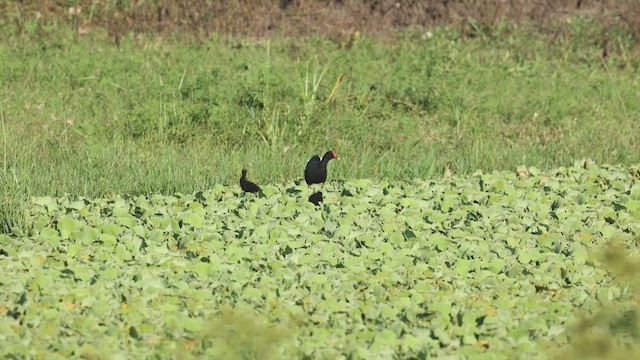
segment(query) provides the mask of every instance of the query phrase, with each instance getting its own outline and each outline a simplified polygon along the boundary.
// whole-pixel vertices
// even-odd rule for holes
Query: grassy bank
[[[3,200],[2,218],[5,228],[19,220],[18,205],[31,195],[72,193],[84,196],[99,196],[106,193],[190,192],[219,183],[235,183],[243,166],[250,168],[250,177],[260,183],[280,183],[301,178],[304,165],[310,155],[334,149],[343,159],[331,165],[330,180],[353,178],[403,179],[440,177],[444,166],[461,175],[478,170],[514,169],[523,164],[544,169],[570,164],[577,159],[590,157],[600,163],[637,163],[640,159],[637,140],[640,124],[638,58],[620,55],[603,57],[601,46],[589,40],[594,24],[582,18],[568,25],[580,36],[550,42],[547,35],[527,32],[526,27],[495,28],[489,35],[463,39],[457,31],[440,29],[401,33],[392,40],[381,40],[355,33],[346,41],[334,41],[324,37],[287,39],[249,40],[215,35],[203,42],[178,38],[141,35],[123,37],[119,48],[98,32],[81,38],[66,32],[44,38],[10,37],[0,42],[0,106],[3,128],[0,181]],[[629,55],[635,51],[625,34],[613,39]]]

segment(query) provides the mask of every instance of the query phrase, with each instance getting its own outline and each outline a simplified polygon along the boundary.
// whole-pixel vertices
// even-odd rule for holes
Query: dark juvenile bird
[[[242,169],[242,174],[240,180],[240,185],[241,189],[245,192],[256,193],[260,190],[260,187],[256,184],[246,179],[247,169]]]
[[[312,203],[317,206],[322,202],[323,202],[323,196],[322,192],[315,192],[317,193],[313,193],[309,198],[309,201]]]
[[[333,151],[329,151],[321,158],[317,155],[315,155],[308,160],[305,170],[304,174],[306,183],[309,185],[313,184],[324,183],[327,177],[327,166],[328,162],[332,159],[339,159],[338,155]]]

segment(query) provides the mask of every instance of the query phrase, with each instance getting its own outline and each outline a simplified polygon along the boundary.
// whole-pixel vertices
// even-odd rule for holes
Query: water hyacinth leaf
[[[255,216],[259,216],[262,214],[261,211],[262,207],[259,205],[255,203],[251,203],[248,207],[249,212],[251,215],[252,216],[257,217]]]
[[[437,250],[442,251],[443,251],[447,250],[451,243],[450,240],[443,236],[435,236],[435,239],[431,240],[432,244],[434,244]]]
[[[204,327],[202,320],[188,317],[182,319],[181,324],[183,325],[184,329],[190,332],[193,332],[198,333],[202,331]]]
[[[441,344],[446,345],[450,344],[452,340],[450,335],[448,334],[446,330],[441,327],[437,326],[434,326],[432,330],[433,334],[433,336],[439,340]]]
[[[324,223],[324,230],[329,233],[331,233],[335,232],[339,225],[338,226],[338,222],[332,219],[328,218]]]
[[[441,208],[443,212],[451,212],[455,208],[458,201],[458,200],[457,196],[451,195],[446,195],[443,199],[441,204]]]
[[[103,234],[116,236],[122,233],[123,232],[120,226],[119,226],[112,222],[107,223],[103,228],[102,226],[102,232]]]
[[[37,197],[33,199],[33,203],[36,205],[41,206],[47,206],[52,204],[56,204],[57,202],[53,197],[49,196],[40,196],[42,197]]]
[[[397,337],[395,333],[388,329],[384,329],[378,333],[377,333],[370,348],[371,350],[380,354],[384,352],[385,350],[388,351],[395,346],[396,340],[397,342]]]
[[[489,267],[492,272],[496,274],[498,274],[502,272],[506,263],[506,261],[501,259],[494,259],[489,262]]]
[[[471,263],[469,260],[465,259],[458,259],[458,260],[455,266],[455,272],[459,275],[464,277],[465,276],[469,273],[471,267]]]
[[[405,241],[405,238],[402,233],[398,232],[393,232],[387,237],[387,241],[390,243],[394,243],[395,244],[400,243]]]
[[[443,222],[447,220],[450,217],[446,214],[442,213],[433,213],[428,216],[428,221],[433,224],[438,224]]]
[[[117,258],[118,258],[125,261],[130,260],[131,260],[131,254],[127,251],[126,246],[122,243],[118,243],[115,248],[114,252]]]
[[[630,200],[625,203],[625,206],[628,211],[632,213],[640,212],[640,200]]]
[[[86,205],[84,200],[77,200],[70,202],[67,206],[66,205],[67,209],[72,209],[78,211],[82,210]]]
[[[137,222],[135,218],[128,213],[123,215],[116,217],[116,223],[120,225],[124,226],[128,228],[133,228],[136,224]]]
[[[313,284],[317,285],[324,284],[327,282],[327,278],[323,275],[319,274],[314,274],[310,277],[309,281],[312,285]]]
[[[340,227],[333,232],[333,237],[342,238],[346,238],[349,236],[350,232],[349,228],[345,227]]]
[[[202,217],[197,215],[193,213],[187,213],[180,219],[186,224],[187,224],[195,226],[199,226],[203,224]]]
[[[69,238],[72,234],[74,232],[82,228],[83,224],[82,222],[71,217],[63,216],[58,221],[58,229],[62,238]]]
[[[114,245],[117,243],[117,237],[113,235],[109,234],[101,234],[99,237],[99,239],[103,244],[107,246]]]
[[[273,196],[278,193],[279,193],[279,188],[278,190],[275,186],[269,185],[265,186],[264,185],[261,189],[261,191],[264,195],[264,196],[268,198]]]
[[[10,237],[8,235],[4,234],[0,234],[0,245],[7,245],[12,243],[12,241]]]
[[[67,250],[67,255],[70,257],[74,257],[78,254],[80,250],[80,246],[77,244],[71,244]]]

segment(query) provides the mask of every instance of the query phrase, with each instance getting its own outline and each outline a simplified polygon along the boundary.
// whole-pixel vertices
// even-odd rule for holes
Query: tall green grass
[[[158,36],[128,35],[118,48],[100,33],[78,38],[63,32],[44,38],[13,36],[0,41],[0,109],[3,115],[0,217],[5,231],[20,221],[19,204],[31,195],[69,193],[93,197],[108,193],[189,192],[218,183],[236,183],[241,167],[249,167],[251,178],[259,183],[300,180],[307,158],[333,148],[342,158],[330,165],[330,180],[344,178],[384,178],[405,179],[438,177],[445,166],[457,173],[513,168],[523,164],[543,169],[572,163],[576,159],[589,157],[600,163],[637,163],[640,159],[638,146],[640,102],[639,60],[632,56],[602,57],[600,44],[589,40],[590,32],[560,42],[521,27],[463,40],[454,30],[438,29],[400,33],[393,41],[355,35],[347,45],[322,37],[255,40],[214,36],[203,42]],[[632,42],[621,33],[614,40],[634,54]],[[570,26],[588,28],[588,21]]]

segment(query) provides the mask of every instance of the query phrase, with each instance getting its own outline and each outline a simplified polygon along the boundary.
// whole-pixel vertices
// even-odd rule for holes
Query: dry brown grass
[[[356,31],[371,34],[385,34],[401,28],[443,25],[459,26],[463,35],[474,36],[484,28],[494,26],[503,21],[515,24],[527,21],[542,30],[558,32],[556,25],[566,20],[567,16],[584,14],[594,16],[605,30],[612,27],[629,31],[634,36],[636,43],[640,43],[640,0],[576,0],[572,1],[526,0],[505,1],[501,0],[410,0],[406,1],[384,0],[276,0],[267,1],[249,0],[221,1],[201,0],[141,0],[137,1],[85,0],[43,0],[39,1],[11,0],[0,0],[0,19],[16,23],[20,26],[35,19],[42,23],[59,22],[74,27],[81,35],[93,30],[106,29],[116,40],[126,32],[185,32],[203,36],[216,33],[258,37],[271,36],[275,34],[290,35],[306,35],[320,33],[334,37],[341,37]]]

